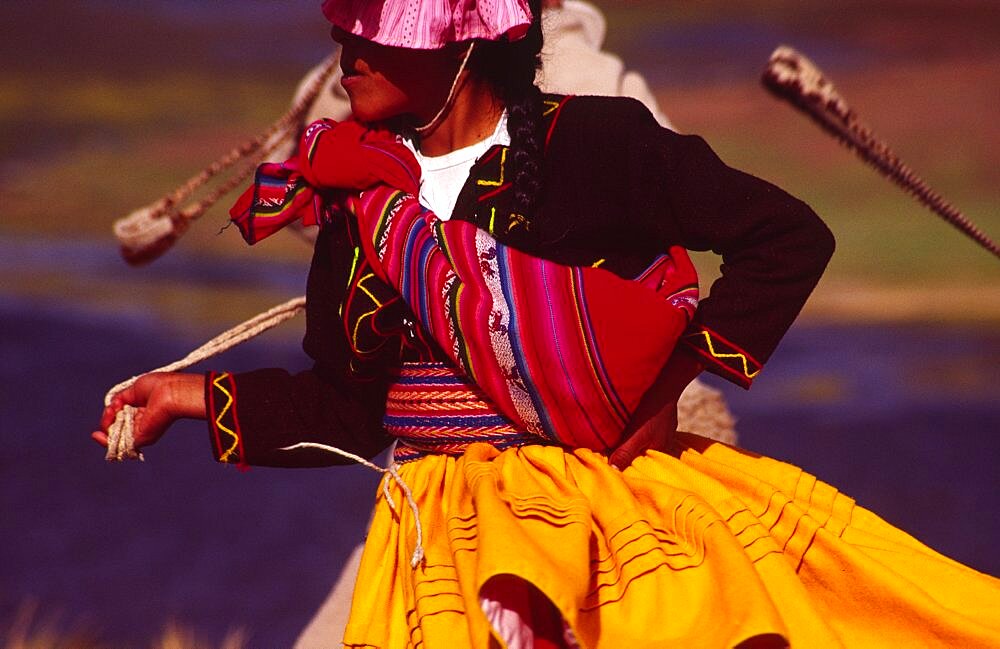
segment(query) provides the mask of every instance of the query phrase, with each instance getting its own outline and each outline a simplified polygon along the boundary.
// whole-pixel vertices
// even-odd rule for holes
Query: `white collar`
[[[415,139],[410,137],[404,137],[403,142],[414,154],[420,166],[423,171],[436,171],[468,163],[477,159],[495,144],[510,145],[510,139],[507,129],[507,111],[504,109],[492,134],[483,140],[470,145],[439,156],[426,156],[421,153]]]

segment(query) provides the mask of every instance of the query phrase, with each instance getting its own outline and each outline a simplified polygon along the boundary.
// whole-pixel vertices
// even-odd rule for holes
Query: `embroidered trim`
[[[236,411],[236,387],[234,378],[228,371],[220,374],[213,372],[209,373],[211,422],[217,458],[219,462],[245,465],[245,458],[240,427]],[[221,408],[217,407],[221,403]]]
[[[543,117],[547,117],[553,115],[546,134],[545,143],[545,148],[547,149],[554,131],[557,122],[562,109],[565,105],[574,95],[567,95],[557,102],[549,100],[543,102],[549,108],[543,112]]]
[[[347,288],[339,307],[341,320],[353,355],[349,362],[349,368],[356,379],[369,379],[380,370],[380,362],[388,358],[394,361],[406,357],[420,359],[431,358],[429,346],[411,311],[395,291],[373,273],[371,264],[362,252],[353,224],[350,219],[347,231],[353,246],[354,255],[347,279]],[[396,201],[383,213],[381,238],[386,238],[385,226],[391,218],[391,211],[399,207]]]
[[[754,379],[761,371],[763,366],[744,350],[715,332],[702,325],[697,325],[697,330],[686,334],[682,337],[682,341],[704,358],[710,361],[709,370],[719,369],[724,371],[716,373],[737,383],[743,387],[748,388]]]

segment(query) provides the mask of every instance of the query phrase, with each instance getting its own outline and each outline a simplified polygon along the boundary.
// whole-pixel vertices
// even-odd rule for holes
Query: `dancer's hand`
[[[609,461],[615,467],[623,470],[637,457],[647,450],[666,451],[677,429],[677,404],[681,394],[690,382],[700,374],[704,367],[699,359],[692,353],[678,347],[665,365],[656,381],[642,398],[631,420],[624,430],[622,441],[611,453]]]
[[[111,403],[102,413],[99,430],[92,433],[91,437],[99,444],[106,447],[108,443],[108,431],[118,413],[126,404],[138,408],[135,416],[133,434],[136,448],[153,444],[162,436],[173,422],[181,418],[206,418],[206,406],[204,394],[204,376],[199,374],[169,373],[150,373],[141,377],[130,387],[123,390],[114,396]]]

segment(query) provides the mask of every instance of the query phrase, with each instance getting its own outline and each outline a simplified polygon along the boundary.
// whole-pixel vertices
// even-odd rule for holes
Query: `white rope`
[[[423,537],[419,509],[411,490],[398,473],[398,465],[394,463],[387,467],[381,467],[359,456],[333,446],[312,442],[303,442],[281,448],[278,450],[290,451],[308,448],[326,451],[342,456],[377,472],[384,474],[385,478],[382,485],[383,493],[391,509],[398,516],[396,505],[389,492],[388,483],[390,478],[396,483],[403,492],[414,516],[416,535],[416,545],[410,563],[412,568],[417,568],[424,558]]]
[[[977,225],[930,187],[863,123],[832,84],[814,63],[791,47],[781,46],[775,50],[762,77],[765,87],[780,98],[788,101],[808,115],[825,130],[859,155],[862,159],[944,219],[1000,259],[1000,245],[984,233]]]
[[[201,361],[221,353],[266,331],[294,317],[306,308],[306,298],[302,296],[288,301],[250,319],[222,333],[196,349],[181,359],[152,372],[172,372],[189,367]],[[416,568],[424,558],[423,536],[418,507],[411,490],[399,474],[397,465],[393,464],[388,467],[380,467],[356,455],[332,446],[310,442],[304,442],[279,449],[289,451],[304,448],[313,448],[335,453],[385,475],[382,488],[391,509],[398,515],[396,505],[388,490],[388,482],[390,477],[403,492],[414,515],[416,531],[416,546],[411,559],[411,567]],[[107,461],[144,460],[143,454],[135,448],[134,427],[135,407],[126,404],[117,414],[115,420],[108,431]],[[132,386],[142,375],[120,382],[106,393],[104,404],[108,407],[117,393]]]
[[[156,372],[171,372],[186,368],[225,351],[274,327],[292,318],[305,309],[306,301],[304,296],[300,296],[275,307],[244,322],[222,333],[196,349],[182,359],[152,371]],[[144,459],[141,453],[136,450],[134,439],[134,417],[136,409],[126,404],[117,414],[115,420],[108,431],[108,443],[106,461],[121,461],[127,459]],[[113,396],[132,385],[143,375],[139,375],[122,382],[110,389],[105,396],[105,406],[110,406]]]
[[[236,147],[170,193],[151,204],[138,209],[115,222],[113,230],[121,245],[122,254],[129,263],[137,265],[152,261],[168,249],[186,230],[192,221],[198,218],[221,198],[251,176],[259,163],[289,138],[294,137],[325,84],[338,68],[339,57],[336,53],[327,58],[319,74],[309,85],[300,99],[283,115],[258,136]],[[245,158],[251,160],[200,201],[186,207],[181,207],[195,192],[211,180]]]

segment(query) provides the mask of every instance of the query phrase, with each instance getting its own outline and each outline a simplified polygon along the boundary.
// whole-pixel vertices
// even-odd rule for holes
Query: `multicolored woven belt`
[[[529,444],[552,444],[552,441],[517,428],[492,405],[484,394],[466,377],[444,363],[404,363],[399,376],[388,392],[384,425],[387,432],[398,439],[394,460],[400,463],[420,458],[428,454],[460,455],[473,443],[484,442],[501,449]]]

